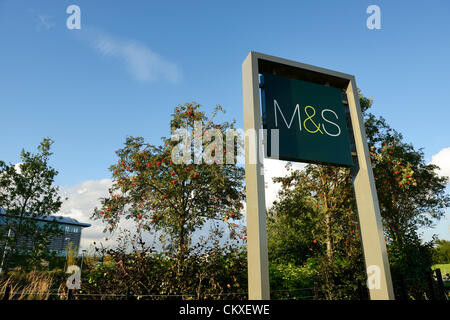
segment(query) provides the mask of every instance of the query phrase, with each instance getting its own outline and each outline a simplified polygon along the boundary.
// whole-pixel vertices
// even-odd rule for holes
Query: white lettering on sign
[[[307,116],[303,123],[305,130],[312,134],[318,133],[320,134],[324,134],[324,132],[329,136],[333,137],[337,137],[341,135],[341,130],[340,126],[325,116],[326,112],[332,113],[336,119],[339,119],[337,114],[333,110],[327,109],[322,109],[321,116],[324,121],[336,127],[338,132],[334,133],[327,130],[324,124],[320,123],[316,124],[314,118],[316,114],[316,109],[312,106],[305,106],[304,111]],[[289,123],[287,121],[276,99],[274,99],[275,127],[278,127],[277,108],[281,115],[286,126],[289,130],[291,127],[296,113],[297,113],[299,125],[299,130],[302,131],[301,113],[299,104],[297,103]]]
[[[341,130],[339,126],[335,123],[325,118],[324,112],[331,112],[338,120],[338,117],[336,113],[332,110],[328,109],[324,109],[321,114],[324,121],[325,121],[337,127],[338,131],[339,132],[335,134],[329,133],[326,129],[324,124],[323,127],[323,128],[326,133],[330,136],[331,136],[335,137],[340,135],[341,134]]]
[[[301,121],[300,109],[299,104],[297,104],[291,119],[289,125],[286,120],[276,100],[274,100],[274,104],[275,122],[275,126],[278,127],[277,109],[277,107],[288,129],[290,129],[291,126],[295,116],[295,113],[298,112],[298,118],[300,131],[302,130]]]

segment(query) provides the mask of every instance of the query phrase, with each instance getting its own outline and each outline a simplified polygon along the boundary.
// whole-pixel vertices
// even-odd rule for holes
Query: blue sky
[[[0,159],[16,163],[20,149],[34,150],[44,136],[55,140],[52,164],[60,173],[56,182],[68,191],[89,181],[99,181],[110,177],[107,168],[116,161],[114,151],[121,147],[127,135],[143,136],[151,142],[158,143],[160,137],[169,134],[168,122],[175,105],[194,100],[210,110],[218,103],[227,109],[226,119],[236,118],[242,126],[242,98],[241,65],[250,50],[266,53],[355,75],[358,85],[366,95],[375,97],[374,113],[384,116],[395,129],[404,134],[405,140],[423,148],[427,162],[450,146],[448,123],[450,116],[450,61],[449,22],[450,4],[447,0],[423,2],[399,1],[210,1],[92,1],[74,0],[40,1],[0,0],[0,102],[1,118]],[[66,7],[76,3],[81,9],[81,30],[67,30],[66,25]],[[366,26],[366,8],[373,3],[381,8],[381,30],[369,30]],[[448,222],[444,219],[434,231],[449,239]],[[442,152],[437,159],[448,167],[450,157]]]

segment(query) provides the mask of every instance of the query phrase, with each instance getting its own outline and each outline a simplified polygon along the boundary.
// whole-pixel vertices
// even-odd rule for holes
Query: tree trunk
[[[186,252],[185,233],[185,217],[184,214],[180,221],[180,228],[178,236],[177,255],[177,274],[180,275],[182,266],[184,261]]]

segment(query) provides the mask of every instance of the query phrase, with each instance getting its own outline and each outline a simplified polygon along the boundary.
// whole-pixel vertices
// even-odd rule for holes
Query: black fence
[[[444,282],[440,269],[435,269],[437,270],[427,272],[419,278],[401,278],[393,282],[396,300],[448,300],[449,298],[450,286],[450,281]]]
[[[97,294],[88,293],[78,290],[67,289],[63,291],[51,290],[44,292],[27,292],[19,290],[15,291],[11,286],[7,286],[0,294],[1,300],[176,300],[197,299],[197,295],[181,294],[135,294],[129,290],[122,294],[95,293]],[[433,270],[435,271],[430,271],[421,278],[402,278],[393,282],[396,300],[449,300],[450,288],[450,280],[444,281],[440,269]],[[271,290],[271,299],[276,300],[325,300],[329,299],[348,300],[370,300],[369,292],[365,284],[359,283],[357,287],[344,285],[340,286],[336,286],[329,292],[318,286],[310,288],[292,288],[280,290]],[[249,297],[247,292],[229,292],[231,293],[213,294],[204,294],[201,299],[241,300],[245,300]]]

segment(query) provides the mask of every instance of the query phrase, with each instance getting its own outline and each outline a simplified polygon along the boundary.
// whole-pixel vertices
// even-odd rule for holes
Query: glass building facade
[[[64,256],[66,253],[66,249],[71,242],[74,247],[79,247],[81,240],[81,234],[83,229],[92,226],[87,223],[82,223],[73,218],[57,216],[46,216],[42,217],[34,218],[39,224],[43,224],[51,222],[56,222],[61,231],[60,235],[52,237],[48,246],[50,250],[55,252],[59,256]],[[5,211],[0,208],[0,229],[6,236],[9,231],[5,226]],[[23,238],[19,240],[19,246],[22,248],[31,248],[33,245],[30,240]],[[13,237],[13,234],[9,235]]]

